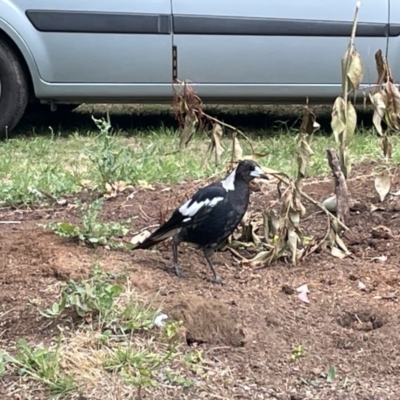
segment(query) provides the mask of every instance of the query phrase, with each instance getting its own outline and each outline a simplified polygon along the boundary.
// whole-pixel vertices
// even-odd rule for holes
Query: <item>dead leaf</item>
[[[387,82],[386,86],[387,90],[387,92],[393,102],[394,106],[394,110],[397,117],[398,116],[400,112],[400,94],[399,90],[396,85],[391,82]]]
[[[266,157],[269,153],[262,154],[260,153],[251,153],[253,154],[249,155],[242,156],[242,160],[252,160],[258,162],[261,158]]]
[[[186,113],[183,128],[181,132],[180,137],[179,150],[181,150],[188,145],[196,130],[197,124],[198,124],[198,120],[197,116],[193,113],[194,114],[188,113]]]
[[[288,243],[290,250],[292,254],[292,264],[295,265],[296,265],[297,257],[297,250],[298,236],[295,230],[296,229],[289,229],[288,232]]]
[[[378,74],[378,78],[376,86],[380,86],[383,82],[392,81],[391,73],[385,57],[384,57],[381,49],[379,49],[375,54],[375,58],[376,66]]]
[[[371,258],[371,261],[375,261],[375,260],[377,261],[386,262],[388,258],[388,257],[384,255],[380,255],[382,256],[376,257]]]
[[[375,128],[380,136],[383,136],[383,132],[381,123],[385,115],[386,110],[387,106],[387,101],[388,101],[386,93],[383,91],[379,91],[373,95],[369,94],[370,100],[374,107],[373,122]]]
[[[346,124],[344,112],[344,99],[340,96],[336,98],[336,99],[333,105],[331,116],[332,117],[331,122],[331,128],[333,132],[336,142],[340,144],[340,138],[342,134],[346,128]]]
[[[271,250],[266,250],[268,251],[260,251],[256,256],[251,259],[244,260],[242,261],[245,265],[245,263],[258,264],[266,262],[269,258],[271,254]]]
[[[132,237],[132,238],[130,241],[131,244],[136,245],[140,243],[144,242],[144,240],[148,238],[151,234],[148,230],[144,230],[138,234]]]
[[[375,177],[374,184],[375,189],[379,195],[380,197],[380,201],[383,202],[385,198],[390,191],[391,185],[391,179],[390,175],[388,171],[384,171],[379,175]]]
[[[314,153],[308,141],[307,142],[307,137],[303,136],[299,136],[298,145],[299,150],[298,151],[298,164],[299,174],[302,179],[306,176],[306,171],[311,160],[311,158],[314,154]]]
[[[331,249],[331,255],[337,258],[342,259],[346,258],[347,254],[343,251],[337,247],[333,246]]]
[[[238,161],[243,159],[243,150],[240,145],[239,141],[235,135],[233,138],[233,146],[232,144],[233,150],[232,149],[233,154],[233,161]]]
[[[223,135],[223,131],[221,125],[217,123],[215,123],[213,127],[212,134],[212,139],[214,143],[215,149],[215,164],[218,165],[221,163],[221,155],[223,154],[224,150],[221,144],[221,140]]]
[[[153,186],[154,185],[152,185],[148,182],[144,180],[138,180],[137,182],[137,186],[139,186],[141,188],[149,190],[155,190]]]
[[[352,103],[349,101],[347,105],[347,114],[346,127],[344,139],[344,143],[347,147],[349,145],[354,135],[355,130],[357,125],[357,115],[354,107]]]
[[[345,88],[345,79],[348,79],[348,88],[349,92],[358,90],[360,84],[364,76],[364,72],[362,60],[360,54],[353,48],[346,51],[342,59],[342,89],[344,94]]]

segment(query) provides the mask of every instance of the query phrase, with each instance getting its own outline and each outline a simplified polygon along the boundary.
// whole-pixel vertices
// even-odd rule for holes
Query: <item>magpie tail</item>
[[[146,239],[141,243],[134,247],[134,250],[139,249],[147,249],[155,245],[160,242],[165,240],[171,237],[176,233],[177,233],[177,229],[172,227],[168,227],[167,223],[162,226],[154,232]]]

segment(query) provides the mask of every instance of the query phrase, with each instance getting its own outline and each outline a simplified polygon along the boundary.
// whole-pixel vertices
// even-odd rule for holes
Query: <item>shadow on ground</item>
[[[171,107],[164,105],[108,105],[101,104],[97,105],[82,105],[72,112],[59,111],[51,112],[47,107],[38,112],[28,111],[12,134],[19,135],[43,135],[50,134],[52,128],[54,132],[68,134],[75,132],[83,133],[93,131],[95,127],[90,116],[100,117],[105,115],[109,110],[111,117],[112,125],[116,129],[131,135],[138,131],[165,129],[174,129],[178,126]],[[220,120],[242,129],[254,131],[264,134],[272,134],[276,132],[289,131],[299,127],[302,110],[301,104],[292,106],[207,106],[204,111]],[[321,131],[330,133],[331,108],[327,106],[316,106],[312,108],[317,116],[317,120],[321,125]],[[367,129],[372,126],[372,113],[371,109],[364,110],[361,106],[358,110],[358,125]]]

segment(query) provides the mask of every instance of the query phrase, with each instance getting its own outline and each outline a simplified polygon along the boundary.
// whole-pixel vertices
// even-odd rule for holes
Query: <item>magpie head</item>
[[[238,163],[236,170],[236,179],[240,179],[249,182],[256,178],[265,179],[269,179],[262,169],[259,164],[252,160],[243,160]]]

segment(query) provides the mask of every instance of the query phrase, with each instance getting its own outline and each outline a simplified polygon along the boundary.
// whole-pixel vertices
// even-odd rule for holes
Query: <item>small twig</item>
[[[150,218],[143,210],[140,204],[139,203],[139,208],[141,212],[146,220],[147,221],[151,220],[150,219]]]
[[[155,224],[151,225],[144,227],[137,231],[133,233],[132,232],[132,236],[138,235],[139,234],[146,230],[154,228],[157,228],[161,225],[159,224]]]
[[[21,221],[0,221],[0,224],[21,224]]]

